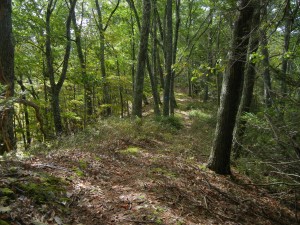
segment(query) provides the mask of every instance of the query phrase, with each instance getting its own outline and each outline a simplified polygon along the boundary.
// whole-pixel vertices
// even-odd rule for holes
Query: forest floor
[[[205,165],[211,140],[213,135],[214,123],[204,123],[196,125],[192,120],[191,113],[193,104],[182,98],[178,103],[186,105],[176,112],[183,122],[183,126],[180,130],[157,127],[154,123],[141,121],[137,122],[123,122],[115,119],[102,124],[102,128],[92,130],[89,134],[72,136],[61,139],[57,145],[43,151],[39,147],[39,152],[23,158],[10,157],[1,160],[0,171],[0,224],[31,224],[35,225],[54,224],[114,225],[129,224],[235,224],[297,224],[297,206],[297,199],[289,204],[281,201],[281,198],[262,187],[253,185],[250,179],[233,169],[233,176],[220,176],[206,169]],[[201,111],[204,119],[206,110]]]

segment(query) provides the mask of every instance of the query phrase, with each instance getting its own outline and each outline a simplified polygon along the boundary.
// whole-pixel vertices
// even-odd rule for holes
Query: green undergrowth
[[[156,121],[162,126],[166,129],[169,129],[170,131],[174,131],[182,129],[183,127],[182,119],[180,117],[174,116],[166,117],[162,116],[160,117],[156,117]]]
[[[198,101],[200,100],[193,99],[193,101],[190,101],[186,103],[184,103],[178,106],[184,111],[199,110],[200,110],[207,113],[208,112],[216,112],[218,107],[216,103],[214,102],[209,102],[211,101],[206,102]]]
[[[192,139],[188,142],[191,147],[190,152],[194,158],[199,158],[199,156],[201,156],[205,158],[209,155],[211,148],[213,140],[215,127],[216,123],[215,111],[211,111],[199,109],[193,109],[188,112],[188,116],[191,122],[190,127],[190,128],[187,132],[188,137],[192,137]]]
[[[297,157],[295,150],[295,143],[299,143],[299,126],[292,124],[286,119],[277,114],[273,109],[269,109],[264,112],[244,114],[243,119],[247,121],[246,130],[241,146],[240,157],[233,162],[239,172],[248,176],[254,183],[261,184],[275,184],[273,185],[268,185],[268,188],[274,191],[280,191],[294,187],[299,186],[300,178],[299,174],[300,168],[300,162]]]
[[[52,151],[56,149],[68,149],[84,147],[86,149],[93,150],[97,148],[97,143],[111,141],[111,142],[122,139],[127,141],[132,140],[136,141],[143,140],[150,140],[155,139],[163,141],[172,139],[173,135],[177,135],[182,127],[183,127],[182,118],[178,117],[149,117],[141,119],[137,118],[133,119],[129,118],[124,119],[122,118],[111,117],[104,120],[100,120],[96,123],[87,127],[84,131],[78,132],[77,134],[71,135],[57,139],[49,143],[45,143],[34,146],[29,150],[30,154],[40,153]]]

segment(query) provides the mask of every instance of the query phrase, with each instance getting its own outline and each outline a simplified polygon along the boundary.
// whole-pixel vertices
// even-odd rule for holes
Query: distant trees
[[[0,154],[2,154],[6,151],[10,151],[15,148],[15,143],[13,119],[13,113],[14,111],[11,97],[12,98],[14,95],[14,49],[12,31],[12,0],[4,0],[0,2],[0,81],[1,87],[0,89],[1,93],[0,118]]]

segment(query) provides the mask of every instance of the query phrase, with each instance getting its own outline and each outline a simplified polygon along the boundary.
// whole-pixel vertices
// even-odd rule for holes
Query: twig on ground
[[[252,185],[253,186],[265,186],[280,185],[284,185],[289,186],[300,187],[300,184],[292,183],[278,182],[274,182],[274,183],[258,184],[250,183],[246,184],[242,184],[240,185],[248,186]]]

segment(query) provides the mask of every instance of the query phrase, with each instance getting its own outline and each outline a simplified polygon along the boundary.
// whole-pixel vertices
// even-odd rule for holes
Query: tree
[[[77,53],[80,64],[81,71],[83,83],[84,83],[84,87],[85,93],[84,93],[86,109],[86,112],[89,117],[91,117],[93,113],[92,95],[92,91],[91,82],[89,82],[89,80],[86,69],[86,59],[85,59],[82,46],[81,29],[82,28],[77,25],[76,17],[76,13],[74,12],[72,15],[72,21],[74,28],[75,36],[75,40],[77,49]]]
[[[178,43],[180,22],[181,22],[180,14],[181,0],[176,0],[175,5],[176,5],[175,9],[176,15],[175,27],[174,36],[173,48],[172,57],[172,64],[173,66],[176,62],[176,59]],[[174,115],[175,106],[176,106],[175,92],[174,88],[175,78],[176,74],[174,69],[172,69],[171,79],[170,86],[170,114],[173,115]]]
[[[14,93],[14,49],[12,33],[12,0],[4,0],[0,2],[0,79],[1,87],[3,84],[4,88],[1,94],[1,101],[6,101],[4,104],[0,105],[0,129],[1,127],[0,136],[0,155],[7,151],[11,151],[15,146],[14,130],[13,117],[14,110],[13,109],[13,105],[8,103],[7,100],[13,97]]]
[[[263,74],[262,72],[264,87],[264,100],[266,107],[271,107],[272,105],[271,92],[272,90],[270,72],[270,66],[269,57],[268,42],[266,33],[262,28],[261,33],[261,52],[263,56],[262,64],[263,66]]]
[[[152,91],[154,106],[154,112],[156,116],[160,116],[160,110],[159,108],[160,98],[157,86],[157,78],[156,74],[158,70],[157,61],[157,49],[158,51],[157,44],[157,13],[156,15],[157,8],[157,4],[156,0],[153,0],[152,3],[152,69],[151,71],[149,59],[148,57],[147,64],[151,83]]]
[[[118,0],[118,1],[115,7],[111,12],[105,25],[103,22],[103,14],[98,0],[95,0],[98,17],[97,26],[99,31],[100,37],[100,53],[99,51],[100,59],[100,63],[103,85],[103,104],[105,105],[104,116],[110,116],[111,114],[111,108],[110,103],[111,105],[111,100],[109,90],[109,86],[107,80],[107,75],[105,63],[106,62],[105,55],[105,32],[108,27],[110,20],[117,9],[119,5],[120,1],[121,0]]]
[[[167,0],[166,7],[166,29],[164,41],[165,62],[165,67],[166,75],[165,79],[164,84],[163,107],[163,116],[169,116],[170,114],[170,103],[172,78],[172,66],[173,56],[172,58],[173,50],[173,37],[172,10],[172,0]]]
[[[241,145],[243,137],[245,133],[247,120],[242,117],[245,113],[249,113],[252,101],[255,81],[256,77],[256,69],[257,59],[254,57],[257,53],[259,45],[259,37],[260,15],[260,7],[256,7],[253,17],[251,34],[249,43],[248,56],[249,59],[245,73],[242,96],[238,111],[234,132],[233,144],[232,148],[235,158],[239,157],[241,153]]]
[[[233,136],[233,131],[235,124],[240,98],[243,81],[243,77],[250,31],[251,31],[251,23],[255,5],[254,1],[250,0],[239,0],[239,10],[237,19],[234,26],[232,43],[230,56],[228,64],[227,72],[223,80],[220,106],[218,111],[217,122],[214,141],[210,156],[208,162],[208,168],[220,174],[230,174],[230,162],[231,148]]]
[[[286,5],[284,11],[284,38],[283,53],[281,71],[282,75],[281,88],[281,92],[284,97],[286,97],[288,93],[287,82],[287,73],[289,73],[289,56],[288,56],[290,48],[290,42],[292,34],[293,29],[293,25],[298,12],[299,11],[300,3],[299,1],[296,1],[295,7],[296,8],[292,9],[291,4],[291,0],[286,0]]]
[[[141,31],[140,39],[140,43],[138,57],[137,68],[136,72],[134,85],[133,110],[133,115],[135,116],[142,117],[142,103],[143,97],[144,79],[145,69],[147,54],[148,42],[150,27],[151,8],[151,4],[150,0],[144,0],[143,3],[143,17]]]
[[[70,0],[70,5],[69,12],[66,23],[66,40],[65,51],[62,66],[63,64],[59,79],[56,83],[55,79],[54,60],[53,58],[51,34],[51,17],[57,3],[57,0],[49,0],[47,8],[46,17],[46,50],[47,70],[47,74],[49,77],[51,89],[52,99],[52,109],[53,115],[56,134],[59,136],[63,133],[63,128],[61,118],[60,100],[59,96],[64,82],[65,81],[68,68],[71,46],[71,21],[74,10],[77,0]]]

